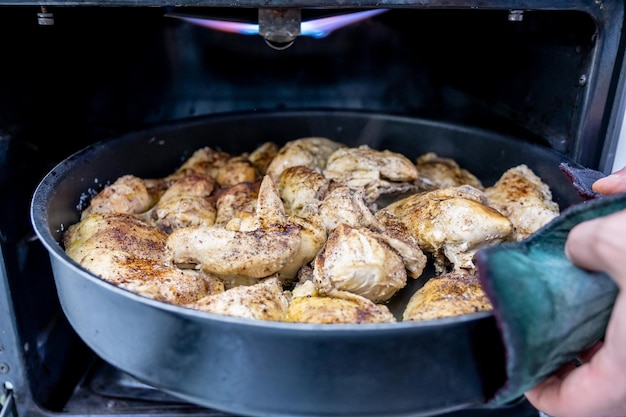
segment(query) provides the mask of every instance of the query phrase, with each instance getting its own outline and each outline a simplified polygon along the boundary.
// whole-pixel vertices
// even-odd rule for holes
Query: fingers
[[[605,272],[612,276],[622,288],[626,288],[626,269],[622,266],[626,253],[626,209],[619,212],[603,217],[581,223],[571,230],[566,241],[565,250],[568,257],[573,263],[588,270]]]
[[[525,393],[527,399],[537,409],[552,417],[613,417],[623,414],[623,405],[620,399],[616,401],[620,394],[619,383],[615,380],[615,376],[604,371],[605,367],[592,360],[572,369],[567,372],[559,372],[555,374]]]
[[[605,195],[626,192],[626,166],[618,171],[598,180],[593,184],[592,189],[597,192]]]

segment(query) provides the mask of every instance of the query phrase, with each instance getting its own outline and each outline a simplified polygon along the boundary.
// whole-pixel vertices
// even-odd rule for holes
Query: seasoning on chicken
[[[199,271],[178,269],[164,262],[164,252],[167,235],[162,231],[130,215],[117,213],[101,214],[96,213],[89,216],[79,223],[70,226],[64,236],[65,250],[69,257],[94,274],[115,285],[147,297],[180,305],[194,301],[206,295],[222,292],[225,288],[219,279]]]
[[[433,255],[436,272],[440,274],[447,271],[449,266],[454,270],[462,269],[474,271],[473,257],[478,247],[500,243],[510,238],[513,232],[513,227],[510,220],[486,204],[486,195],[479,189],[466,185],[418,193],[396,202],[380,210],[376,215],[382,223],[393,227],[393,223],[400,222],[417,241],[422,250]]]
[[[201,311],[237,317],[261,320],[278,321],[283,321],[286,315],[289,302],[289,298],[283,290],[280,280],[275,277],[270,277],[252,285],[246,286],[244,285],[228,289],[224,292],[207,296],[185,306],[186,307]]]
[[[248,159],[246,155],[241,155],[229,158],[226,163],[218,168],[216,177],[215,178],[217,182],[220,186],[229,186],[244,182],[253,182],[258,180],[259,176],[255,167]]]
[[[256,216],[256,208],[259,191],[260,182],[252,183],[241,183],[228,187],[220,189],[214,194],[216,212],[215,225],[230,230],[241,230],[241,224],[251,222]]]
[[[151,208],[156,200],[157,196],[149,190],[144,180],[133,175],[125,175],[120,177],[113,183],[105,187],[91,199],[89,206],[81,212],[81,218],[85,218],[94,213],[121,213],[132,214],[141,213]]]
[[[430,279],[412,295],[403,313],[402,321],[410,321],[427,320],[457,316],[483,311],[490,311],[493,306],[484,292],[476,275],[460,272],[451,272]]]
[[[277,187],[287,213],[293,215],[300,215],[317,214],[321,203],[328,192],[330,181],[321,174],[313,169],[306,166],[301,165],[287,168],[281,173]]]
[[[266,174],[269,165],[278,153],[280,149],[276,143],[272,142],[265,142],[259,146],[253,151],[248,155],[248,159],[262,177]]]
[[[481,181],[473,174],[469,171],[460,167],[456,161],[450,158],[442,157],[433,152],[429,152],[420,156],[416,160],[416,166],[419,173],[419,180],[421,187],[425,190],[432,190],[442,188],[454,187],[464,185],[470,185],[478,189],[483,189],[484,187]]]
[[[391,323],[397,321],[388,308],[382,304],[377,304],[364,297],[345,291],[335,291],[328,295],[323,295],[319,293],[312,281],[304,281],[293,290],[286,316],[287,322],[322,324],[353,324],[376,323]]]
[[[205,174],[197,173],[189,173],[176,181],[168,188],[150,212],[146,214],[154,221],[157,226],[169,234],[174,230],[184,227],[206,225],[213,225],[216,217],[216,209],[213,203],[209,198],[215,187],[215,180]]]
[[[510,219],[514,227],[515,240],[521,240],[529,236],[550,221],[558,216],[560,211],[557,203],[552,200],[552,194],[550,189],[526,164],[521,164],[506,171],[494,185],[485,189],[488,200],[488,204]]]
[[[348,186],[342,185],[332,187],[332,188],[321,203],[319,207],[319,212],[328,231],[332,230],[340,224],[344,223],[355,226],[367,226],[371,224],[373,215],[362,199],[363,192],[353,192]]]
[[[309,255],[313,245],[321,247],[326,236],[325,228],[315,229],[313,224],[290,218],[285,213],[283,204],[270,177],[266,175],[260,186],[255,218],[252,224],[241,230],[229,230],[218,227],[203,226],[189,227],[176,230],[167,238],[167,247],[173,264],[197,264],[201,270],[226,280],[227,288],[241,282],[249,283],[253,280],[276,274],[282,279],[292,279],[300,266],[314,258],[315,254]],[[302,251],[306,252],[310,259],[303,259]],[[312,226],[308,230],[305,226]]]
[[[192,155],[187,159],[184,162],[174,173],[167,177],[168,180],[173,181],[186,175],[191,172],[195,172],[208,175],[212,178],[217,179],[220,168],[224,166],[232,156],[226,152],[218,151],[210,147],[204,147],[194,151]]]
[[[408,158],[401,154],[387,150],[375,150],[366,145],[362,145],[358,147],[342,148],[334,152],[328,159],[324,174],[328,179],[333,180],[348,186],[352,190],[364,190],[364,196],[367,204],[372,204],[383,195],[404,193],[417,191],[416,181],[419,175],[415,166]]]
[[[364,297],[376,303],[381,303],[387,301],[400,289],[406,286],[407,280],[406,269],[401,257],[375,233],[364,227],[355,227],[345,224],[341,224],[331,231],[324,247],[315,259],[313,275],[313,280],[317,287],[324,293],[330,293],[333,289],[350,292]]]
[[[338,149],[345,147],[343,144],[324,137],[305,137],[288,142],[282,147],[269,165],[266,173],[271,177],[275,184],[279,183],[281,173],[289,167],[300,166],[305,166],[321,173],[326,166],[327,161],[330,155]]]
[[[362,190],[354,192],[346,186],[338,185],[332,190],[323,201],[319,208],[320,216],[326,228],[329,232],[341,225],[347,225],[355,227],[366,227],[376,234],[376,238],[390,247],[400,256],[410,277],[416,278],[421,275],[426,265],[427,259],[417,242],[404,228],[397,226],[383,225],[370,210],[365,203]]]

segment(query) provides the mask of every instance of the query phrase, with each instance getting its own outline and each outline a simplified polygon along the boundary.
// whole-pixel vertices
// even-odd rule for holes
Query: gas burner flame
[[[365,11],[352,13],[322,18],[301,22],[301,36],[309,36],[318,39],[323,38],[327,36],[337,29],[382,13],[389,9],[376,9]],[[165,16],[177,18],[192,24],[229,33],[235,33],[245,35],[259,35],[259,25],[257,24],[218,20],[198,18],[175,15],[170,13]]]

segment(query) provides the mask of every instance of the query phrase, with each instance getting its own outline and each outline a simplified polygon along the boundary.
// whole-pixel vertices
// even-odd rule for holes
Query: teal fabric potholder
[[[565,255],[564,248],[568,233],[576,225],[584,221],[607,215],[626,208],[626,193],[586,201],[564,210],[560,215],[524,241],[503,244],[479,249],[475,259],[480,281],[493,306],[493,311],[504,345],[506,365],[506,381],[488,402],[493,405],[502,405],[520,398],[523,394],[603,337],[618,290],[614,281],[605,273],[591,272],[573,265]]]

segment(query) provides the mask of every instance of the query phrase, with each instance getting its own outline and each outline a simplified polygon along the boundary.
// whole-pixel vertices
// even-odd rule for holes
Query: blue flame
[[[387,9],[376,9],[310,20],[301,23],[301,36],[309,36],[317,39],[326,37],[335,30],[348,25],[387,11]],[[227,21],[208,19],[179,16],[172,14],[168,14],[169,17],[174,17],[195,25],[230,33],[236,33],[246,35],[259,35],[259,25],[257,24]]]

